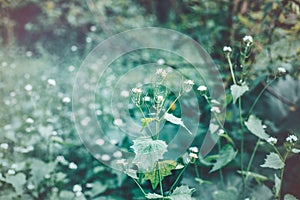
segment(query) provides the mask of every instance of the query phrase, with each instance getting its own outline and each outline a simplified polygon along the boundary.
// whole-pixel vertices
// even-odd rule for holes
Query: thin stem
[[[225,183],[224,185],[224,181],[222,169],[219,169],[219,174],[222,186],[224,187]],[[218,149],[220,152],[221,148],[220,137],[218,140]]]
[[[144,119],[146,119],[146,117],[142,109],[139,105],[136,105],[139,110],[141,113]],[[153,134],[153,133],[150,127],[149,128],[149,124],[147,122],[147,127],[149,130],[151,134],[152,136]]]
[[[157,168],[159,176],[159,180],[160,190],[161,196],[163,196],[163,190],[162,183],[162,179],[159,167],[159,162],[157,162]]]
[[[227,60],[229,65],[232,78],[233,79],[233,83],[236,85],[237,84],[234,73],[232,64],[229,53],[227,56]]]
[[[240,96],[238,100],[239,102],[239,113],[241,128],[242,129],[241,136],[241,164],[240,162],[241,166],[241,171],[244,172],[244,166],[243,162],[244,156],[244,121],[242,115],[242,101]],[[243,199],[245,195],[245,178],[243,174],[242,175],[242,195]]]
[[[159,137],[159,128],[160,122],[158,118],[159,117],[158,114],[159,114],[157,110],[156,115],[156,138],[158,141]]]
[[[197,165],[195,162],[194,166],[197,179],[198,178],[200,178],[200,177]]]
[[[180,92],[177,97],[175,99],[170,105],[166,111],[164,112],[167,113],[168,113],[172,107],[173,103],[174,105],[182,95]],[[164,114],[160,119],[159,117],[159,121],[161,121],[164,116]]]
[[[266,84],[264,88],[260,91],[259,95],[258,95],[250,108],[248,112],[250,114],[248,114],[249,116],[252,112],[258,101],[266,89],[273,83],[275,79],[273,79],[268,83]]]
[[[141,191],[144,195],[145,197],[146,195],[146,193],[145,192],[139,183],[133,178],[132,177],[133,180],[137,185],[140,189]]]
[[[176,185],[182,175],[186,169],[189,165],[191,163],[188,163],[182,170],[177,177],[175,181],[172,185],[169,190],[171,192]]]
[[[256,152],[258,148],[259,144],[261,140],[259,139],[258,139],[255,146],[253,151],[249,162],[247,168],[247,172],[249,172],[254,158]]]
[[[285,167],[283,167],[283,170],[282,168],[280,178],[281,182],[280,180],[280,186],[279,193],[278,194],[280,195],[278,195],[280,199],[281,195],[283,184],[282,185],[284,173]],[[288,155],[288,152],[286,152],[286,154],[284,156],[282,161],[285,163],[286,159]]]

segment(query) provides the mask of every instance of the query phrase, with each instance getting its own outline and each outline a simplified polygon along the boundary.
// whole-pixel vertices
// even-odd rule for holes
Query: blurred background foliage
[[[97,44],[112,35],[130,29],[151,26],[169,28],[188,35],[200,43],[212,57],[222,73],[226,86],[231,85],[229,70],[222,51],[223,46],[229,45],[234,48],[233,57],[238,71],[240,62],[239,50],[243,36],[250,35],[254,36],[255,45],[246,64],[251,64],[248,80],[251,84],[251,91],[245,97],[245,107],[252,102],[264,85],[269,76],[279,67],[285,67],[289,73],[285,78],[275,82],[264,94],[254,112],[268,124],[268,132],[279,138],[280,144],[290,132],[300,133],[300,20],[300,2],[296,0],[267,0],[263,1],[217,0],[208,1],[200,0],[166,0],[162,1],[142,0],[107,0],[103,1],[93,0],[75,0],[71,1],[61,0],[46,1],[30,0],[0,0],[0,97],[1,102],[0,133],[0,195],[1,199],[137,199],[141,194],[132,181],[123,174],[105,167],[88,153],[79,140],[73,122],[71,105],[72,87],[76,73],[82,61]],[[221,190],[218,185],[199,184],[194,181],[194,171],[189,171],[182,181],[197,188],[196,199],[223,199],[219,197],[235,199],[238,192],[234,187],[241,182],[234,171],[239,168],[235,162],[225,170],[227,189]],[[284,193],[290,193],[300,198],[299,188],[300,176],[298,170],[300,166],[299,155],[288,159],[286,172],[284,178]],[[255,185],[247,191],[258,199],[271,199],[272,181],[268,181],[262,185]],[[235,130],[237,112],[234,107],[229,107],[226,125],[235,139],[239,140],[239,130]],[[203,167],[202,174],[205,179],[218,181],[214,174],[209,174],[207,169]],[[260,148],[256,161],[257,166],[262,163],[266,149]],[[254,139],[249,136],[246,150],[254,147]],[[115,121],[110,115],[105,120]],[[269,173],[258,168],[258,172]]]

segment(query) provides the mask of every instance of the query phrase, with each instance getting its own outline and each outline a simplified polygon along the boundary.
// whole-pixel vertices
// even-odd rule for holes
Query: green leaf
[[[297,198],[290,194],[286,194],[284,197],[284,200],[299,200]]]
[[[177,165],[177,163],[176,161],[168,160],[164,160],[166,161],[159,162],[157,163],[156,161],[154,168],[151,172],[146,172],[145,175],[144,179],[146,180],[150,180],[151,184],[152,184],[152,188],[154,189],[158,186],[161,176],[161,182],[164,178],[164,177],[168,176],[172,174],[171,171],[172,170],[176,169]]]
[[[214,162],[213,168],[209,171],[212,172],[213,172],[220,169],[226,165],[230,162],[236,157],[237,153],[233,148],[231,145],[228,144],[224,146],[220,151],[215,163]]]
[[[265,163],[263,165],[259,165],[262,167],[269,168],[277,169],[281,169],[285,166],[284,162],[280,159],[279,155],[273,152],[272,152],[265,158]]]
[[[40,160],[34,159],[32,159],[31,162],[31,170],[30,174],[32,175],[32,178],[31,178],[34,183],[34,185],[38,186],[39,184],[44,178],[46,174],[50,174],[54,169],[56,165],[56,163],[54,162],[46,163]]]
[[[241,85],[243,86],[235,85],[235,84],[230,87],[230,88],[233,99],[233,104],[235,104],[237,99],[242,96],[245,92],[249,90],[249,87],[246,85]]]
[[[267,140],[269,137],[269,136],[265,131],[262,124],[262,121],[254,116],[255,115],[251,115],[248,120],[248,121],[245,122],[246,127],[250,130],[250,132],[261,139]]]
[[[192,193],[196,190],[193,188],[189,189],[188,186],[182,186],[184,185],[177,187],[176,187],[172,194],[168,197],[169,199],[174,200],[192,200]]]
[[[137,175],[137,171],[133,169],[126,169],[125,172],[129,177],[136,179],[138,179]]]
[[[145,197],[148,199],[161,199],[164,197],[160,195],[155,193],[148,193]]]
[[[69,200],[74,198],[75,196],[73,192],[64,190],[60,192],[59,197],[60,200]]]
[[[159,140],[154,140],[148,137],[142,137],[135,140],[133,140],[133,145],[130,147],[134,149],[135,157],[133,161],[133,163],[137,165],[139,169],[139,170],[146,171],[152,171],[155,162],[159,161],[158,160],[163,158],[163,154],[167,151],[167,145],[165,141]]]
[[[164,119],[167,120],[167,121],[172,123],[178,125],[182,126],[190,135],[193,135],[191,131],[186,127],[181,118],[179,118],[173,115],[174,114],[165,113],[164,115]]]
[[[275,196],[278,197],[280,192],[281,184],[281,179],[276,176],[278,175],[274,174],[275,186],[274,184],[275,192]]]
[[[25,174],[21,173],[17,173],[19,174],[7,176],[6,181],[7,183],[11,184],[14,188],[17,194],[19,195],[23,194],[23,187],[26,182],[26,178]]]
[[[294,153],[300,153],[300,149],[293,148],[291,151]]]

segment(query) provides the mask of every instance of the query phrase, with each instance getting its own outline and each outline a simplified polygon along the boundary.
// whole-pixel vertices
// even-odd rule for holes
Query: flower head
[[[277,142],[277,138],[271,137],[270,136],[267,140],[267,142],[273,145],[275,145]]]
[[[158,69],[157,69],[155,74],[162,77],[163,78],[165,78],[167,75],[167,71],[161,68],[160,68]]]
[[[231,53],[232,51],[231,47],[229,46],[224,46],[223,49],[224,52],[227,53]]]
[[[142,90],[139,88],[133,88],[131,91],[136,94],[138,94],[142,93]]]
[[[198,147],[191,147],[190,146],[189,151],[193,153],[198,153],[199,151]]]
[[[278,67],[277,70],[277,75],[280,76],[285,76],[283,75],[287,74],[287,70],[283,67]]]
[[[289,135],[286,139],[287,142],[293,143],[297,142],[298,139],[296,135]]]
[[[190,80],[186,80],[185,82],[184,80],[184,91],[188,92],[191,91],[192,88],[194,84],[194,81]]]
[[[247,35],[243,37],[243,41],[246,45],[247,46],[251,46],[253,43],[253,37],[249,35]]]

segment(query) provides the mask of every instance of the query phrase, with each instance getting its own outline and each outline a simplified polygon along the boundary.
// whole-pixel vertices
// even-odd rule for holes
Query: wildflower
[[[244,35],[243,41],[246,45],[247,46],[251,46],[253,44],[253,40],[252,36],[248,35],[246,35],[245,37]]]
[[[31,118],[27,118],[26,121],[26,123],[31,124],[35,123],[33,122],[35,121]]]
[[[31,51],[27,51],[26,53],[26,57],[32,57],[33,53]]]
[[[165,78],[167,75],[167,71],[161,68],[160,68],[158,69],[157,69],[155,74],[161,76],[163,78]]]
[[[30,190],[32,190],[36,187],[31,183],[30,182],[27,186],[27,188]]]
[[[157,99],[157,103],[160,103],[164,101],[164,97],[162,95],[158,95],[156,99]]]
[[[122,92],[121,90],[121,96],[124,97],[129,97],[129,92],[127,90],[123,90]]]
[[[64,97],[62,100],[63,103],[68,103],[72,100],[68,97]]]
[[[82,195],[82,187],[79,185],[77,184],[73,186],[73,192],[75,193],[75,197],[76,195],[77,197]]]
[[[14,175],[16,173],[15,170],[11,169],[9,169],[7,173],[9,175]]]
[[[56,85],[56,81],[53,79],[48,79],[47,81],[49,85],[54,86]]]
[[[7,150],[9,146],[7,143],[1,143],[0,146],[0,148]]]
[[[219,108],[219,107],[213,106],[213,108],[212,106],[210,110],[212,111],[210,112],[220,113],[221,112]]]
[[[67,165],[68,163],[68,162],[65,158],[64,156],[57,156],[56,159],[56,161],[64,165]]]
[[[143,97],[143,100],[146,102],[148,102],[152,99],[148,96],[144,96],[146,97]]]
[[[43,177],[46,179],[50,179],[51,175],[50,177],[50,174],[47,174]]]
[[[184,88],[186,92],[189,92],[192,88],[194,84],[194,81],[190,80],[185,80],[187,81],[184,81],[185,88]]]
[[[102,160],[104,161],[108,161],[112,158],[107,154],[103,154],[101,157]]]
[[[283,75],[287,74],[287,70],[283,67],[278,67],[277,70],[277,75],[280,76],[285,76]]]
[[[33,85],[28,84],[23,88],[27,91],[31,91],[33,87],[31,86]]]
[[[229,46],[224,46],[223,49],[224,52],[227,53],[231,53],[232,51],[231,47]]]
[[[224,135],[225,133],[226,132],[222,129],[219,129],[218,133],[216,133],[220,136]]]
[[[93,187],[93,183],[86,183],[86,188],[92,188]]]
[[[165,64],[165,60],[163,59],[159,59],[157,62],[158,65],[164,65]]]
[[[97,27],[95,26],[91,26],[90,29],[91,32],[95,32],[97,29]]]
[[[116,158],[121,158],[122,156],[122,152],[121,151],[117,151],[113,153],[113,156]]]
[[[142,90],[139,88],[133,88],[131,91],[136,94],[138,94],[142,93]]]
[[[207,91],[207,87],[203,85],[200,86],[196,89],[199,90],[201,92],[206,92]]]
[[[297,136],[293,135],[289,135],[286,139],[287,142],[293,143],[297,142],[298,139]]]
[[[195,153],[189,153],[189,157],[192,159],[198,159],[198,155]]]
[[[270,136],[267,140],[267,142],[273,145],[275,145],[277,142],[277,138],[271,137]]]
[[[76,170],[78,168],[76,164],[74,162],[70,162],[68,167],[70,168],[68,169],[72,169]]]
[[[78,47],[74,45],[72,46],[71,47],[71,51],[74,52],[78,50]]]
[[[189,151],[194,153],[198,153],[199,151],[198,147],[191,147],[190,146]]]
[[[87,43],[91,43],[92,42],[92,38],[88,37],[87,36],[86,41]]]
[[[119,118],[118,118],[113,121],[114,125],[118,126],[122,126],[123,124],[123,120]]]
[[[124,166],[128,164],[128,161],[127,163],[125,159],[120,159],[116,161],[116,163]]]

